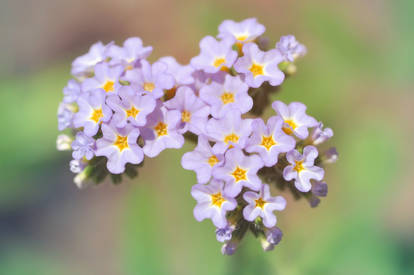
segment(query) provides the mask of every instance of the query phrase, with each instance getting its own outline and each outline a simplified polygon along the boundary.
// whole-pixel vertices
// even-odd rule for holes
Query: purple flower
[[[92,138],[86,135],[82,132],[78,132],[75,139],[72,143],[72,147],[73,151],[72,156],[73,158],[78,160],[84,157],[88,160],[92,159],[94,155],[95,145],[95,140]]]
[[[240,112],[236,111],[232,111],[234,112],[229,112],[226,116],[220,119],[215,119],[213,118],[208,121],[206,127],[206,132],[207,136],[217,142],[214,147],[217,147],[218,152],[224,152],[228,148],[235,147],[243,149],[246,146],[247,140],[250,135],[252,131],[251,122],[252,124],[252,119],[241,119]]]
[[[303,155],[298,152],[297,150],[293,150],[287,153],[286,157],[290,165],[286,166],[283,171],[283,176],[286,181],[294,180],[295,186],[299,191],[303,192],[307,192],[311,190],[311,179],[318,181],[322,180],[324,176],[324,171],[321,167],[314,166],[314,160],[317,158],[318,154],[316,147],[312,146],[306,146],[303,151]]]
[[[236,22],[232,20],[225,20],[221,23],[219,27],[218,26],[219,32],[218,37],[223,39],[230,37],[234,38],[238,44],[243,44],[254,41],[254,40],[265,32],[265,28],[262,24],[258,23],[256,18],[249,18],[240,22]]]
[[[258,153],[264,162],[265,166],[270,167],[274,165],[278,162],[278,157],[280,153],[284,153],[294,149],[296,143],[294,138],[285,134],[282,130],[283,120],[279,117],[274,116],[269,118],[266,126],[261,118],[255,119],[252,124],[253,133],[251,137],[249,138],[247,148],[246,146],[246,151],[250,153]]]
[[[85,92],[97,89],[99,88],[104,90],[107,93],[117,94],[118,90],[121,86],[119,82],[119,78],[123,72],[123,67],[121,66],[110,67],[108,63],[100,63],[95,66],[94,73],[95,71],[94,77],[85,79],[82,83],[82,91],[86,91]]]
[[[67,128],[73,127],[73,124],[74,108],[71,104],[67,104],[62,102],[59,105],[57,114],[58,122],[58,131],[62,131]]]
[[[111,57],[110,64],[113,65],[121,65],[127,70],[133,69],[135,67],[135,63],[141,59],[147,58],[151,54],[152,50],[152,46],[144,47],[142,40],[138,37],[132,37],[125,40],[122,47],[115,45],[110,45],[108,49],[108,56]]]
[[[144,126],[147,120],[147,116],[152,113],[156,105],[156,100],[152,96],[148,95],[141,95],[137,94],[131,86],[124,86],[119,89],[119,97],[116,95],[109,96],[107,99],[107,104],[114,110],[114,114],[112,120],[115,126],[119,128],[123,128],[129,122],[136,126]]]
[[[248,86],[243,82],[242,82],[238,76],[234,77],[230,75],[226,75],[224,84],[220,84],[216,82],[213,82],[209,85],[204,86],[200,91],[200,98],[204,101],[211,106],[211,110],[212,116],[216,118],[220,118],[224,117],[227,113],[233,110],[238,110],[242,114],[247,112],[251,109],[253,105],[253,101],[251,97],[247,94]]]
[[[205,126],[207,122],[210,111],[210,107],[206,105],[203,101],[199,99],[191,88],[184,86],[178,88],[175,96],[171,99],[165,102],[164,105],[170,110],[175,110],[180,111],[181,115],[180,132],[184,133],[188,130],[192,132],[197,135],[205,132]]]
[[[202,70],[208,73],[215,73],[221,70],[227,70],[232,67],[237,57],[237,52],[231,49],[235,39],[227,38],[221,41],[217,41],[216,39],[211,36],[205,36],[200,42],[200,47],[201,51],[199,55],[191,59],[191,64],[194,68],[198,70]]]
[[[214,225],[219,228],[224,227],[227,225],[226,215],[227,211],[235,210],[237,204],[236,200],[232,197],[227,195],[223,192],[223,182],[214,180],[207,185],[201,184],[197,184],[192,187],[191,194],[196,201],[197,199],[197,204],[194,209],[194,216],[197,221],[201,221],[207,218],[211,219]]]
[[[194,79],[192,75],[194,71],[193,67],[189,65],[181,65],[181,64],[177,62],[175,58],[170,56],[166,56],[159,59],[159,61],[165,63],[168,67],[167,72],[173,76],[175,80],[177,86],[184,85],[188,85],[193,83]]]
[[[102,89],[98,89],[86,94],[82,94],[78,99],[77,102],[79,106],[79,110],[74,116],[74,126],[77,128],[84,127],[84,131],[86,135],[90,136],[94,136],[98,131],[101,123],[109,121],[112,115],[111,109],[105,104],[105,100],[106,94]]]
[[[156,99],[160,98],[164,95],[164,91],[173,88],[174,84],[174,80],[173,76],[167,73],[168,68],[167,64],[158,61],[151,65],[147,60],[141,60],[141,68],[139,68],[127,71],[125,75],[124,80],[129,81],[133,87],[137,87],[142,93],[152,95]]]
[[[137,141],[139,134],[139,130],[130,125],[129,125],[124,128],[118,128],[110,124],[102,124],[102,129],[103,137],[96,141],[96,156],[106,156],[108,160],[107,163],[107,169],[113,174],[119,174],[124,172],[126,163],[138,164],[142,162],[144,155],[141,147],[138,146]]]
[[[84,170],[87,165],[87,162],[83,159],[78,160],[74,159],[75,160],[71,160],[69,164],[70,166],[70,171],[73,173],[80,173]]]
[[[198,143],[194,151],[188,152],[183,155],[181,163],[184,169],[191,170],[195,171],[197,175],[197,179],[198,183],[206,183],[210,180],[212,173],[213,168],[217,167],[222,165],[224,156],[223,154],[219,154],[216,150],[212,149],[207,138],[203,135],[199,135],[198,139]]]
[[[276,101],[272,103],[272,107],[284,121],[283,129],[285,133],[290,134],[294,134],[301,139],[305,139],[309,135],[308,128],[317,126],[318,122],[312,117],[306,114],[306,107],[303,103],[297,102],[293,102],[287,105],[280,101]]]
[[[103,61],[107,58],[107,49],[112,43],[105,45],[101,42],[97,42],[90,47],[89,52],[82,56],[78,57],[73,61],[71,73],[75,76],[80,77],[93,73],[93,69],[95,65]]]
[[[243,198],[248,204],[243,210],[243,215],[246,220],[251,222],[255,220],[258,216],[262,217],[264,225],[269,228],[275,226],[277,221],[276,217],[273,212],[274,210],[282,211],[286,206],[286,200],[282,196],[272,197],[270,193],[269,185],[263,184],[260,190],[260,194],[253,192],[249,191],[243,194]]]
[[[328,140],[333,136],[333,132],[331,128],[327,128],[323,129],[323,125],[320,121],[319,123],[315,128],[311,134],[311,138],[313,145],[318,145]]]
[[[283,234],[281,230],[277,227],[275,226],[265,231],[266,239],[270,244],[275,245],[279,244],[283,236]]]
[[[299,43],[293,35],[286,35],[288,36],[283,36],[281,37],[279,42],[276,43],[276,48],[282,55],[285,61],[292,62],[297,58],[305,55],[307,51],[305,46]]]
[[[80,83],[75,80],[71,79],[70,81],[69,79],[67,86],[64,87],[63,92],[64,95],[63,102],[68,103],[70,103],[75,102],[81,93],[81,87]]]
[[[260,87],[264,81],[268,81],[270,85],[275,86],[279,85],[283,82],[284,78],[284,74],[278,67],[278,65],[283,59],[281,55],[278,51],[274,49],[266,52],[261,51],[255,43],[249,43],[243,46],[243,50],[244,56],[238,59],[234,66],[235,70],[240,73],[244,74],[246,83],[251,87],[256,88]]]
[[[227,224],[225,227],[219,228],[216,229],[216,237],[217,241],[222,242],[230,241],[232,237],[232,232],[234,231],[235,227],[234,225]]]
[[[263,161],[257,155],[253,155],[249,156],[244,155],[243,151],[237,148],[234,148],[227,151],[225,155],[225,161],[223,167],[218,167],[214,168],[213,173],[213,178],[224,180],[226,183],[225,190],[225,194],[234,197],[238,195],[241,191],[243,187],[246,187],[253,190],[258,191],[261,186],[261,181],[257,175],[258,170],[263,167]]]
[[[157,110],[158,106],[153,113],[149,115],[147,121],[147,125],[141,130],[141,134],[145,142],[145,146],[143,148],[145,155],[152,158],[158,155],[162,151],[167,148],[181,148],[184,143],[184,139],[182,135],[178,133],[177,128],[178,125],[181,120],[181,113],[175,110],[169,111],[165,108],[158,109]]]

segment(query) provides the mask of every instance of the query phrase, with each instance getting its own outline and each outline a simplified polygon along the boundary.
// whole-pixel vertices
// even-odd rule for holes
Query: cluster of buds
[[[67,132],[58,137],[57,146],[59,150],[72,150],[71,171],[77,174],[74,181],[81,188],[88,184],[101,182],[109,175],[114,183],[122,182],[122,176],[136,177],[145,157],[154,158],[167,148],[181,148],[185,141],[197,143],[195,149],[184,154],[181,162],[184,169],[196,172],[197,183],[192,188],[191,193],[197,203],[194,209],[194,217],[199,221],[211,219],[216,228],[217,240],[224,243],[222,249],[223,254],[233,254],[246,232],[250,231],[260,240],[265,251],[270,250],[281,241],[282,233],[276,225],[275,211],[283,211],[287,205],[283,196],[273,196],[271,192],[287,190],[297,198],[305,198],[314,208],[327,193],[323,166],[338,159],[335,148],[321,149],[320,145],[333,136],[333,132],[312,117],[306,114],[306,105],[295,101],[287,105],[280,101],[271,102],[271,97],[277,93],[286,77],[296,72],[295,61],[306,53],[306,48],[291,35],[281,37],[274,47],[270,49],[268,40],[262,36],[266,28],[252,18],[240,22],[226,20],[220,24],[218,37],[207,36],[200,41],[200,54],[192,58],[189,65],[181,65],[172,57],[163,57],[151,64],[146,59],[152,51],[152,47],[144,46],[140,38],[128,38],[121,47],[111,43],[105,45],[99,42],[93,45],[88,53],[75,59],[72,65],[73,78],[63,90],[64,97],[58,109],[58,129]],[[265,120],[261,117],[267,108],[274,108],[274,115]]]

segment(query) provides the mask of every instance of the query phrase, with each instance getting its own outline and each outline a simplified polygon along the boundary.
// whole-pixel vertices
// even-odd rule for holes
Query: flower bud
[[[281,240],[283,235],[282,231],[277,227],[276,226],[271,228],[267,230],[266,231],[266,238],[267,242],[268,242],[273,245],[277,245]]]
[[[222,228],[217,228],[216,231],[216,237],[217,241],[221,242],[225,242],[231,240],[232,236],[232,232],[233,232],[235,228],[234,225],[227,225],[226,227]]]
[[[324,182],[314,182],[312,186],[311,193],[318,197],[324,197],[326,196],[328,191],[328,187],[326,183]]]
[[[333,136],[333,132],[331,128],[327,128],[323,129],[323,124],[320,122],[318,126],[314,128],[314,129],[311,135],[311,139],[313,144],[316,145],[323,143],[329,139]]]
[[[323,162],[326,163],[335,163],[338,159],[339,155],[335,147],[332,147],[326,151],[323,156]]]
[[[67,135],[63,134],[62,134],[57,137],[56,144],[57,150],[62,151],[66,151],[71,149],[71,144],[73,140],[72,138]]]
[[[237,248],[238,244],[238,242],[234,241],[230,241],[224,244],[223,245],[221,251],[223,255],[233,255],[235,252]]]

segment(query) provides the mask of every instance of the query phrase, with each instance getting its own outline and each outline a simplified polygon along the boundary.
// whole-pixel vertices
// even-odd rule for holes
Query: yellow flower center
[[[246,35],[240,35],[235,38],[239,41],[243,41],[246,40],[248,36]]]
[[[129,147],[127,140],[127,136],[122,136],[118,135],[116,141],[115,140],[114,145],[118,147],[118,148],[121,152],[125,149]]]
[[[181,115],[182,122],[186,122],[188,123],[191,119],[191,113],[188,111],[184,110]]]
[[[103,116],[102,108],[98,108],[100,109],[95,109],[92,114],[90,118],[90,119],[96,123],[100,122],[99,121]]]
[[[305,169],[303,166],[303,162],[305,161],[301,160],[303,161],[295,161],[295,165],[293,169],[294,170],[299,173],[300,172]]]
[[[258,75],[262,75],[264,74],[263,71],[263,65],[257,64],[258,63],[253,63],[251,67],[249,69],[253,75],[253,77],[260,76]]]
[[[150,82],[145,82],[143,86],[143,89],[148,92],[152,92],[153,91],[155,87],[154,83]]]
[[[270,150],[272,146],[276,145],[276,142],[274,140],[272,135],[268,136],[262,136],[262,140],[260,145],[265,147],[268,151]]]
[[[105,91],[106,92],[110,92],[114,91],[114,81],[108,80],[107,80],[102,87]]]
[[[293,132],[297,127],[296,123],[293,120],[290,119],[283,121],[290,126],[288,127],[285,126],[282,128],[285,133],[289,135],[291,135]]]
[[[234,171],[233,171],[231,175],[234,177],[236,182],[243,180],[247,180],[246,174],[247,172],[248,171],[241,168],[238,165]]]
[[[139,114],[140,110],[136,109],[135,106],[133,106],[128,110],[126,110],[127,117],[132,117],[134,118]]]
[[[207,161],[210,166],[212,167],[218,163],[219,162],[218,158],[214,155],[213,155],[207,160],[209,161]]]
[[[221,95],[221,99],[223,103],[223,104],[227,105],[225,104],[233,103],[235,101],[234,98],[234,94],[230,92],[226,92]]]
[[[163,136],[168,134],[167,128],[167,124],[163,123],[164,122],[160,122],[154,127],[154,131],[155,130],[158,137]]]
[[[213,64],[216,68],[220,67],[222,64],[226,62],[225,58],[216,58]]]
[[[227,145],[230,142],[237,143],[239,139],[239,137],[235,134],[234,133],[227,135],[224,139],[224,141]]]
[[[220,208],[222,204],[226,201],[223,197],[221,193],[222,192],[217,192],[219,193],[212,194],[211,197],[211,204],[216,206]]]
[[[255,207],[259,207],[259,208],[263,209],[263,208],[266,203],[265,199],[264,201],[260,196],[260,198],[255,200]]]

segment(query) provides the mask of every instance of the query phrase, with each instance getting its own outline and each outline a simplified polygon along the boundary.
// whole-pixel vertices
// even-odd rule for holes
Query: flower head
[[[224,157],[223,155],[215,151],[210,145],[207,138],[201,134],[198,138],[198,143],[194,151],[188,152],[184,154],[182,158],[181,163],[184,169],[191,170],[195,171],[197,175],[197,179],[198,183],[207,183],[211,178],[212,172],[214,167],[218,167],[222,165]]]
[[[73,76],[82,77],[87,75],[93,73],[93,69],[95,65],[103,61],[108,57],[107,52],[108,48],[112,43],[105,45],[101,42],[97,42],[90,47],[89,52],[75,59],[72,64],[72,68],[71,72]]]
[[[135,63],[141,59],[145,59],[151,54],[152,50],[151,46],[144,47],[142,40],[138,37],[132,37],[125,40],[122,47],[113,44],[108,47],[108,51],[107,55],[111,58],[110,63],[112,65],[122,65],[127,70],[133,69],[135,67]]]
[[[142,67],[127,71],[123,79],[130,82],[133,86],[140,90],[141,93],[146,94],[152,95],[156,99],[160,98],[164,95],[164,91],[173,88],[174,84],[174,77],[167,72],[168,68],[166,64],[162,62],[158,61],[151,65],[148,61],[144,60],[140,61],[141,66]]]
[[[292,133],[296,136],[301,139],[305,139],[308,135],[308,128],[317,126],[318,122],[312,117],[306,114],[306,107],[303,103],[297,102],[293,102],[287,105],[280,101],[276,101],[272,103],[273,109],[277,112],[280,117],[284,120],[283,131],[288,134],[292,134]]]
[[[259,191],[261,185],[261,181],[257,175],[258,170],[263,167],[263,161],[256,155],[246,156],[243,151],[237,148],[234,148],[227,151],[225,155],[225,159],[224,166],[214,168],[213,173],[214,178],[222,180],[226,182],[225,193],[230,196],[237,196],[241,191],[244,186],[252,190]]]
[[[84,157],[88,160],[92,159],[94,155],[95,145],[95,140],[84,133],[82,132],[78,132],[75,139],[72,143],[73,152],[72,155],[73,158],[78,160]]]
[[[84,127],[84,131],[86,135],[90,136],[94,136],[98,131],[101,123],[109,121],[112,115],[112,110],[106,105],[105,100],[106,94],[102,89],[98,89],[86,94],[82,94],[78,99],[77,102],[79,106],[79,110],[74,116],[73,122],[75,127]]]
[[[284,179],[288,181],[293,180],[296,188],[302,192],[306,192],[310,191],[312,186],[311,181],[313,179],[319,181],[323,179],[324,175],[324,170],[318,166],[314,166],[314,162],[318,155],[317,147],[311,146],[306,146],[303,150],[303,155],[298,152],[297,150],[293,150],[287,153],[286,157],[290,165],[286,166],[283,171],[283,175]]]
[[[215,226],[221,228],[227,225],[226,213],[236,208],[237,204],[236,200],[231,196],[226,195],[223,191],[223,185],[224,185],[222,181],[212,180],[209,184],[205,185],[201,184],[194,185],[191,191],[193,198],[197,200],[197,204],[193,211],[195,219],[198,221],[201,221],[207,218],[211,219]]]
[[[249,43],[243,46],[243,57],[239,58],[235,64],[234,67],[236,71],[244,75],[246,83],[251,87],[256,88],[260,87],[264,81],[268,81],[272,86],[277,86],[281,84],[284,79],[284,75],[282,71],[278,68],[278,65],[283,59],[280,53],[275,49],[265,52],[261,51],[255,43]]]
[[[119,82],[119,79],[123,72],[122,66],[110,67],[108,63],[100,63],[95,66],[94,71],[94,77],[85,79],[82,83],[82,91],[86,91],[85,92],[97,89],[101,89],[108,94],[117,94],[118,90],[121,86]]]
[[[191,59],[191,64],[194,68],[198,70],[202,70],[208,73],[215,73],[221,70],[226,70],[232,67],[237,57],[237,53],[231,49],[235,39],[229,38],[223,39],[222,41],[218,41],[214,38],[210,36],[207,36],[202,39],[200,43],[200,47],[201,51],[199,55]]]
[[[200,91],[200,98],[205,102],[211,106],[211,113],[214,118],[220,118],[224,117],[227,113],[237,109],[241,114],[248,112],[252,108],[253,104],[253,99],[247,94],[248,86],[237,76],[226,75],[224,83],[222,84],[215,82],[213,82],[209,85],[204,86]]]
[[[235,111],[230,112],[224,117],[220,119],[216,119],[212,118],[207,122],[206,127],[206,133],[208,137],[216,141],[215,147],[216,147],[218,151],[224,152],[227,148],[235,147],[243,149],[246,146],[247,140],[251,133],[252,132],[251,119],[242,119],[239,112],[235,110]]]
[[[102,124],[102,129],[103,137],[97,140],[96,145],[96,156],[106,156],[108,160],[107,163],[107,169],[114,174],[119,174],[125,171],[125,166],[127,163],[138,164],[142,162],[144,155],[141,147],[138,146],[137,141],[139,134],[140,134],[138,129],[129,125],[124,128],[118,128],[110,124]]]
[[[145,142],[145,144],[143,148],[145,155],[152,158],[158,155],[162,151],[167,148],[181,148],[184,143],[184,139],[182,135],[178,133],[178,129],[177,128],[181,120],[181,112],[174,110],[169,111],[164,107],[160,108],[156,107],[155,111],[148,117],[147,123],[145,127],[141,129],[141,134]]]
[[[261,118],[255,119],[252,124],[253,133],[248,142],[246,149],[247,152],[251,153],[255,152],[258,153],[264,162],[265,166],[271,167],[277,163],[279,154],[281,153],[285,153],[293,149],[294,149],[296,143],[294,138],[286,134],[282,130],[283,120],[279,117],[274,116],[269,118],[266,126]]]
[[[218,37],[223,39],[229,37],[234,38],[237,44],[243,44],[254,41],[254,40],[265,32],[265,28],[262,24],[258,23],[256,18],[249,18],[240,22],[236,22],[232,20],[225,20],[221,23],[219,27],[218,26],[219,32]]]
[[[277,221],[276,217],[273,212],[274,210],[282,211],[286,206],[286,200],[282,196],[272,197],[270,193],[269,185],[263,184],[260,189],[260,193],[252,192],[248,192],[244,193],[243,198],[248,204],[243,210],[243,215],[245,219],[249,221],[253,221],[260,216],[263,220],[264,225],[269,228],[275,226]]]
[[[115,95],[110,96],[107,100],[107,104],[113,109],[114,113],[112,121],[118,128],[122,128],[129,122],[136,126],[144,126],[147,120],[147,116],[152,113],[156,105],[156,101],[153,97],[149,95],[145,95],[137,94],[131,86],[122,86],[119,91],[119,96]]]
[[[297,58],[305,55],[307,51],[305,46],[299,43],[293,35],[286,35],[288,36],[283,36],[281,37],[279,42],[276,43],[276,48],[282,55],[285,61],[292,62]]]
[[[164,103],[168,110],[178,110],[181,114],[181,132],[185,132],[188,130],[197,135],[205,132],[204,128],[208,119],[210,112],[210,107],[206,105],[203,101],[198,98],[190,87],[184,86],[178,88],[176,93],[174,97]]]

